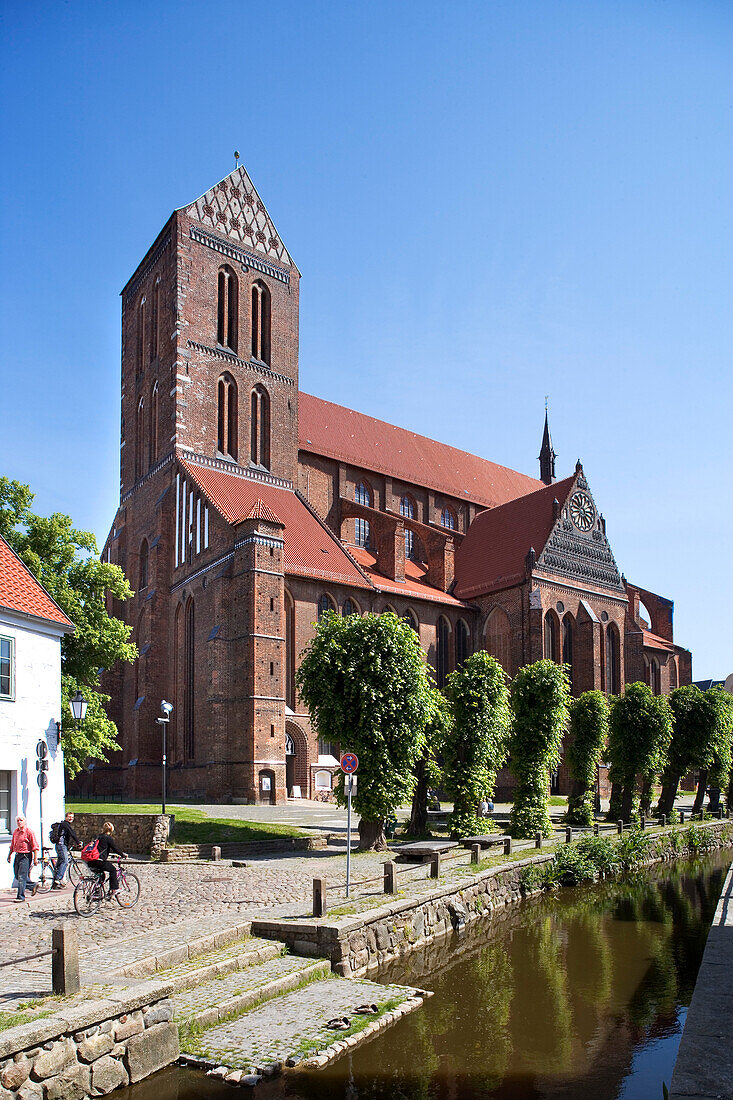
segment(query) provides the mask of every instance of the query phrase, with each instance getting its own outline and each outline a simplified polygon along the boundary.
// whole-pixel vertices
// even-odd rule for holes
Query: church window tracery
[[[145,414],[144,399],[142,396],[138,402],[136,418],[136,434],[135,475],[136,479],[140,478],[144,471],[145,449]]]
[[[618,694],[620,690],[620,643],[618,631],[614,623],[609,623],[606,633],[606,691],[610,694]]]
[[[143,296],[140,301],[138,308],[137,343],[137,359],[136,368],[138,381],[144,372],[145,361],[146,321],[146,298]]]
[[[324,593],[320,596],[318,603],[318,622],[320,622],[327,611],[335,610],[335,604],[331,597],[328,594]]]
[[[227,456],[236,461],[238,452],[238,397],[236,383],[230,374],[226,373],[219,378],[217,390],[217,447],[220,454]]]
[[[217,341],[220,346],[227,347],[236,354],[237,350],[239,296],[237,276],[229,266],[225,265],[219,270],[218,277]]]
[[[355,545],[359,547],[370,548],[371,544],[371,530],[369,521],[357,516],[355,523]]]
[[[251,306],[251,351],[252,357],[268,365],[270,364],[271,331],[271,299],[269,290],[262,280],[258,280],[252,285]]]
[[[151,359],[154,360],[159,357],[160,347],[160,277],[158,277],[155,282],[153,290],[153,294],[151,314]]]
[[[185,610],[184,653],[184,722],[185,754],[188,759],[192,759],[195,754],[195,732],[194,709],[195,687],[195,612],[193,599],[189,599]]]
[[[358,483],[355,490],[355,502],[364,506],[371,507],[372,503],[371,491],[363,481]]]
[[[158,455],[158,381],[156,380],[153,385],[151,392],[150,411],[150,427],[149,450],[149,465],[153,465],[157,459]]]
[[[544,657],[549,660],[558,661],[559,654],[558,641],[558,627],[556,618],[553,612],[548,612],[545,617],[544,628]]]
[[[455,530],[457,525],[456,521],[456,517],[452,510],[447,507],[442,509],[441,518],[441,526],[450,530]]]
[[[468,627],[464,620],[460,619],[456,624],[455,639],[455,662],[456,668],[461,667],[470,654],[470,632]]]
[[[251,434],[250,447],[250,459],[252,464],[269,470],[270,464],[270,402],[268,393],[263,386],[259,385],[253,389],[251,396],[251,409],[250,430]]]
[[[563,635],[562,658],[563,664],[569,665],[569,673],[571,686],[572,686],[573,670],[573,628],[572,619],[569,615],[563,619],[562,628]]]

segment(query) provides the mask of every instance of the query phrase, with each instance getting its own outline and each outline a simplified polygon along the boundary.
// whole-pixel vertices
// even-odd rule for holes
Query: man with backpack
[[[73,845],[80,847],[80,841],[72,827],[74,816],[73,812],[67,812],[64,821],[53,824],[50,831],[49,838],[55,845],[57,857],[56,867],[52,884],[52,889],[62,889],[64,884],[64,878],[70,862],[70,850]]]

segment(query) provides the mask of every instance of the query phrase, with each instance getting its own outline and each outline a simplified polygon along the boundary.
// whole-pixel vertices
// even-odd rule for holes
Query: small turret
[[[554,451],[549,430],[547,408],[546,410],[544,428],[541,450],[539,455],[540,469],[540,478],[544,484],[549,485],[553,483],[555,479],[555,464],[556,454]]]

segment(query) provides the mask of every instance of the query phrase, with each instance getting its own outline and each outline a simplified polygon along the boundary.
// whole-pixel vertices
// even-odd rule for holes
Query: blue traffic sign
[[[356,772],[358,767],[358,757],[353,753],[345,753],[341,757],[340,764],[342,771],[347,774],[352,774]]]

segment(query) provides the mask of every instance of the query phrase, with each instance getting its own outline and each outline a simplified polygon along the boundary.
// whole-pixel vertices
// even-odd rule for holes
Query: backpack
[[[81,859],[86,862],[90,862],[100,858],[98,843],[98,839],[95,839],[87,843],[81,850]]]
[[[61,822],[54,822],[51,826],[49,833],[49,838],[51,843],[55,844],[59,842],[60,836],[60,832]]]

